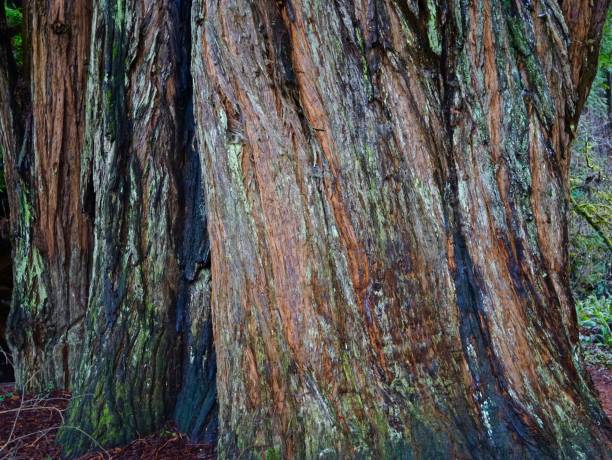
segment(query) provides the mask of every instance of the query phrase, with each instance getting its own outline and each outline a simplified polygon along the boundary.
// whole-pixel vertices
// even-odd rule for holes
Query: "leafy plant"
[[[612,346],[612,333],[611,329],[612,323],[612,297],[602,297],[590,296],[583,300],[576,303],[576,307],[578,316],[579,325],[585,332],[589,332],[588,336],[585,336],[585,340],[592,343],[599,343],[608,347]]]
[[[23,47],[23,26],[24,22],[23,13],[21,9],[8,3],[4,3],[4,10],[8,28],[12,31],[11,36],[11,47],[13,52],[13,56],[18,66],[23,65],[24,58]]]
[[[580,338],[585,359],[587,364],[608,367],[612,367],[612,335],[611,331],[612,321],[612,297],[602,297],[590,296],[583,300],[576,303],[576,306],[580,328]]]

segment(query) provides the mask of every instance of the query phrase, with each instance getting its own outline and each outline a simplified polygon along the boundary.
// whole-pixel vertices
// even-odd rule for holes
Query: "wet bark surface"
[[[210,273],[203,186],[192,115],[190,61],[190,2],[84,2],[56,1],[23,3],[25,63],[15,62],[6,28],[2,28],[1,115],[0,131],[10,200],[15,282],[9,336],[17,365],[17,383],[35,390],[57,386],[82,392],[72,408],[71,419],[108,445],[119,444],[157,428],[174,413],[179,426],[193,437],[209,442],[216,437],[215,363],[210,314]],[[83,451],[88,441],[73,434],[65,443]]]
[[[206,364],[212,357],[210,327],[208,249],[198,154],[193,138],[188,50],[189,38],[189,2],[126,2],[109,0],[95,4],[93,15],[93,39],[99,46],[92,48],[91,75],[88,84],[87,130],[81,175],[83,205],[92,204],[89,212],[94,223],[93,265],[87,316],[87,336],[75,393],[80,397],[71,404],[69,423],[83,428],[105,446],[124,444],[141,433],[149,433],[160,427],[176,409],[180,427],[196,437],[212,437],[205,432],[215,415],[214,362]],[[74,431],[67,431],[60,437],[69,456],[91,448],[91,440]]]

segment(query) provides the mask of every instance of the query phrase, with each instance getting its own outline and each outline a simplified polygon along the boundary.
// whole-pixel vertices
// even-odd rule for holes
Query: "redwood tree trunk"
[[[103,445],[117,445],[158,429],[175,410],[180,427],[197,438],[214,432],[215,396],[209,293],[208,247],[198,152],[193,139],[193,122],[189,68],[189,3],[169,0],[144,2],[136,1],[108,0],[95,3],[93,13],[93,41],[88,88],[87,126],[81,178],[83,204],[90,203],[94,227],[93,265],[87,314],[87,334],[68,425],[79,426]],[[91,439],[67,428],[60,436],[70,457],[91,447]]]
[[[0,139],[9,161],[7,171],[15,236],[16,282],[13,337],[23,381],[35,369],[50,369],[65,327],[46,327],[64,305],[50,301],[72,283],[86,292],[83,350],[78,365],[68,352],[63,383],[73,383],[75,397],[61,439],[70,458],[93,446],[90,439],[68,427],[79,426],[104,445],[115,445],[154,430],[171,416],[195,438],[209,440],[216,435],[216,412],[219,405],[219,455],[224,458],[549,458],[604,458],[611,429],[583,370],[567,268],[567,217],[569,145],[592,78],[608,0],[547,1],[277,0],[96,0],[87,16],[65,2],[28,2],[30,99],[15,97],[16,80],[8,67],[0,67]],[[87,75],[72,70],[61,75],[80,75],[77,107],[48,96],[65,89],[54,66],[64,58],[69,69],[88,61]],[[55,52],[80,45],[91,28],[90,52]],[[89,24],[53,20],[54,7]],[[82,125],[55,124],[71,109]],[[78,250],[74,264],[51,256]],[[53,47],[41,47],[50,32],[61,42]],[[37,110],[37,102],[60,112]],[[47,331],[39,344],[38,326]]]
[[[26,2],[23,11],[25,19],[24,42],[25,63],[19,65],[13,60],[6,35],[3,41],[4,54],[1,67],[1,101],[0,144],[5,155],[7,185],[12,217],[14,286],[8,336],[16,366],[16,377],[19,384],[38,390],[48,386],[68,388],[74,380],[83,333],[83,322],[87,300],[91,246],[91,227],[88,217],[81,212],[79,200],[79,166],[85,126],[85,94],[86,68],[89,46],[91,11],[89,2],[66,0],[54,0],[46,2]]]
[[[202,178],[199,155],[194,137],[190,67],[190,2],[145,2],[99,1],[94,3],[54,0],[47,2],[23,1],[25,63],[15,63],[4,14],[0,14],[0,145],[4,154],[12,220],[15,286],[10,331],[19,383],[36,390],[52,387],[70,388],[77,394],[70,418],[105,445],[119,444],[158,427],[174,413],[178,425],[196,439],[211,441],[216,435],[215,361],[210,313],[210,267]],[[74,451],[87,448],[89,439],[67,430],[64,437]]]
[[[204,152],[212,259],[212,301],[220,413],[219,453],[222,457],[311,458],[325,457],[486,458],[604,457],[610,426],[592,394],[579,357],[576,321],[567,275],[567,218],[569,143],[591,79],[597,34],[601,29],[608,2],[563,2],[565,11],[555,2],[497,2],[486,0],[438,2],[382,1],[195,1],[193,51],[197,131]]]

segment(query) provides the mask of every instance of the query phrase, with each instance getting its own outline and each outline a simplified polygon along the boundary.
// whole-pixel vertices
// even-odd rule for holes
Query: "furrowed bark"
[[[423,2],[395,1],[315,2],[307,0],[246,2],[194,0],[193,71],[196,121],[206,177],[212,261],[212,302],[220,412],[220,457],[313,458],[361,457],[604,458],[610,425],[594,397],[579,357],[576,321],[567,275],[567,215],[569,146],[574,122],[591,80],[592,56],[578,63],[570,34],[584,36],[581,27],[564,23],[570,7],[561,8],[554,2]],[[599,29],[587,27],[597,46]],[[607,0],[588,7],[606,11]]]
[[[184,135],[174,103],[181,89],[177,71],[175,25],[172,15],[177,11],[169,2],[141,2],[106,0],[94,4],[90,78],[88,89],[87,135],[82,174],[84,186],[83,204],[91,203],[91,215],[95,218],[92,281],[87,316],[87,338],[75,393],[77,397],[71,404],[68,423],[82,428],[105,446],[126,443],[138,434],[154,431],[166,418],[174,401],[178,378],[176,371],[179,351],[175,326],[175,300],[180,274],[175,240],[171,233],[178,228],[178,186],[174,160],[183,154]],[[65,431],[60,438],[69,457],[90,448],[90,441],[79,432]]]
[[[4,169],[4,178],[7,189],[15,190],[13,186],[15,182],[14,177],[15,171],[11,164],[16,152],[17,135],[23,127],[20,118],[14,118],[15,108],[20,106],[20,101],[15,90],[17,86],[17,66],[12,54],[11,45],[11,37],[5,14],[4,2],[0,2],[0,62],[4,63],[0,68],[0,155]],[[9,209],[9,223],[8,228],[3,229],[3,239],[8,239],[8,254],[3,255],[10,260],[2,264],[4,273],[9,272],[10,282],[2,283],[11,290],[8,294],[10,298],[8,310],[4,304],[0,313],[0,347],[3,352],[10,353],[6,335],[7,318],[10,312],[10,301],[12,297],[12,250],[16,225],[14,220],[10,221],[10,209],[15,206],[16,193],[11,193],[7,190],[6,199]],[[0,377],[4,382],[14,377],[14,370],[6,358],[0,358]]]
[[[0,18],[0,90],[0,142],[5,156],[11,207],[16,289],[11,325],[20,381],[34,375],[33,385],[75,386],[67,424],[79,427],[108,447],[158,429],[170,416],[196,440],[212,441],[217,435],[217,390],[219,405],[219,455],[224,458],[500,458],[604,458],[611,427],[594,397],[579,354],[576,319],[568,281],[567,231],[569,144],[589,87],[608,1],[368,0],[322,2],[310,0],[143,1],[101,0],[94,2],[26,2],[26,62],[18,74]],[[69,458],[93,447],[90,439],[67,427],[59,436]],[[78,366],[74,344],[84,334]]]
[[[8,336],[16,366],[16,383],[38,390],[48,387],[68,388],[73,381],[83,332],[82,324],[88,291],[91,229],[87,217],[80,209],[79,194],[79,159],[84,135],[84,93],[91,13],[87,2],[54,0],[47,2],[25,2],[23,11],[26,22],[24,42],[27,46],[24,66],[20,70],[10,55],[9,43],[5,44],[6,71],[2,85],[2,120],[0,124],[11,213],[14,267],[14,286]]]
[[[207,437],[215,419],[214,354],[211,349],[208,254],[203,193],[198,152],[194,143],[188,54],[190,2],[106,0],[94,4],[91,68],[88,90],[87,134],[81,178],[84,192],[82,202],[90,211],[94,224],[93,269],[86,323],[88,334],[67,424],[80,427],[104,446],[118,445],[160,428],[176,408],[179,425],[195,437]],[[66,455],[72,457],[94,446],[89,438],[68,428],[60,436]],[[199,410],[193,420],[185,407]]]

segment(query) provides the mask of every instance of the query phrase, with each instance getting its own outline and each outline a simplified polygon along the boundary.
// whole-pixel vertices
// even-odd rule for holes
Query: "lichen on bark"
[[[90,9],[89,4],[67,0],[45,2],[25,2],[22,10],[25,25],[21,33],[28,46],[24,62],[12,62],[12,55],[6,43],[7,53],[3,62],[3,103],[3,142],[13,238],[14,286],[8,336],[16,365],[17,384],[36,390],[52,387],[67,388],[73,383],[79,356],[79,345],[83,335],[83,320],[88,291],[91,229],[87,216],[81,212],[79,200],[79,154],[82,147],[84,128],[84,93],[87,53],[89,46]],[[65,79],[66,68],[72,69],[71,78]]]

